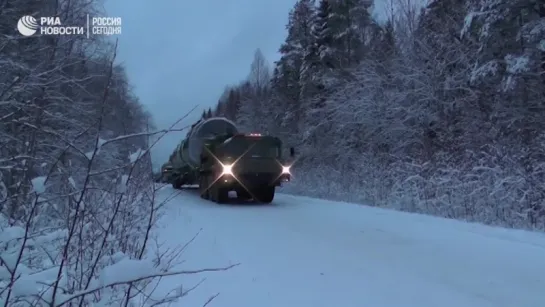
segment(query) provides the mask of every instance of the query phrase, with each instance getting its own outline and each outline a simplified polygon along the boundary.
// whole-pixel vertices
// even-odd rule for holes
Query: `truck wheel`
[[[218,188],[215,183],[209,189],[209,199],[212,201],[217,203],[218,201]]]
[[[181,189],[182,184],[181,181],[182,180],[177,180],[179,179],[175,180],[174,180],[172,184],[172,185],[174,189]]]
[[[269,186],[258,189],[254,195],[258,198],[255,200],[261,203],[270,203],[273,201],[275,193],[275,187],[273,186]]]
[[[205,188],[206,188],[204,196],[205,199],[210,200],[212,196],[211,195],[210,178],[208,176],[204,178]]]
[[[236,191],[237,195],[237,198],[241,200],[248,200],[252,198],[251,194],[245,189],[243,188],[240,189]]]
[[[201,198],[206,199],[210,198],[209,197],[209,194],[207,182],[205,175],[200,178],[199,186],[199,190]]]
[[[218,203],[224,203],[228,202],[228,190],[224,188],[218,187],[216,187],[215,190],[215,201]]]

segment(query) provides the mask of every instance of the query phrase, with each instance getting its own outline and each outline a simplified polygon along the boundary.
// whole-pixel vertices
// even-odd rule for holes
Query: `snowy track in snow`
[[[368,307],[438,307],[545,307],[545,235],[526,232],[494,228],[414,214],[410,214],[350,204],[278,194],[272,205],[220,205],[200,199],[194,191],[183,191],[167,204],[168,214],[162,219],[161,239],[172,245],[183,244],[201,230],[200,234],[184,254],[184,269],[220,266],[241,262],[241,265],[228,271],[208,274],[206,282],[180,302],[180,306],[202,306],[208,297],[217,292],[221,294],[208,306],[227,307]],[[189,286],[198,281],[198,277],[170,277],[161,288],[168,288],[168,283],[183,281]],[[161,192],[164,196],[178,192],[166,186]]]

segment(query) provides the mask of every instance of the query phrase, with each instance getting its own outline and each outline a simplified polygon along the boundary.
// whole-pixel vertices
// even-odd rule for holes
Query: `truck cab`
[[[281,140],[273,136],[250,133],[219,136],[206,141],[201,155],[201,196],[207,199],[211,199],[217,202],[223,202],[227,200],[229,191],[236,191],[238,198],[247,199],[253,199],[260,202],[269,203],[274,199],[275,188],[283,183],[291,180],[290,166],[287,159],[282,156],[283,149]],[[290,147],[290,156],[294,156],[294,150]]]
[[[161,181],[163,182],[170,183],[173,169],[171,164],[170,163],[166,163],[162,165],[161,170]]]

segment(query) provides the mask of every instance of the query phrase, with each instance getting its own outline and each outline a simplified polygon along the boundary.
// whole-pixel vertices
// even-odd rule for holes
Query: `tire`
[[[208,186],[208,177],[203,175],[199,181],[199,190],[202,199],[210,199],[210,189]]]
[[[217,202],[216,194],[215,189],[215,187],[210,187],[208,191],[208,199],[214,202]]]
[[[177,179],[173,181],[172,185],[174,189],[181,189],[182,184],[181,180]]]
[[[237,197],[239,200],[243,200],[246,201],[252,198],[251,194],[243,188],[241,189],[236,191],[237,193]]]
[[[215,192],[216,200],[215,201],[220,204],[227,203],[229,198],[228,197],[228,190],[224,188],[220,187],[215,187]]]
[[[207,191],[206,178],[205,176],[201,176],[199,180],[199,189],[200,197],[204,199],[208,198],[207,197]]]
[[[275,186],[266,186],[268,187],[263,187],[257,190],[255,194],[253,194],[257,197],[256,201],[262,203],[270,203],[274,200],[275,192]]]

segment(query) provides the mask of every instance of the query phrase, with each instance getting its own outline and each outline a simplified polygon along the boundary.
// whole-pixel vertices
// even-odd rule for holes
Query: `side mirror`
[[[290,157],[294,157],[295,155],[295,151],[294,147],[290,147]]]

